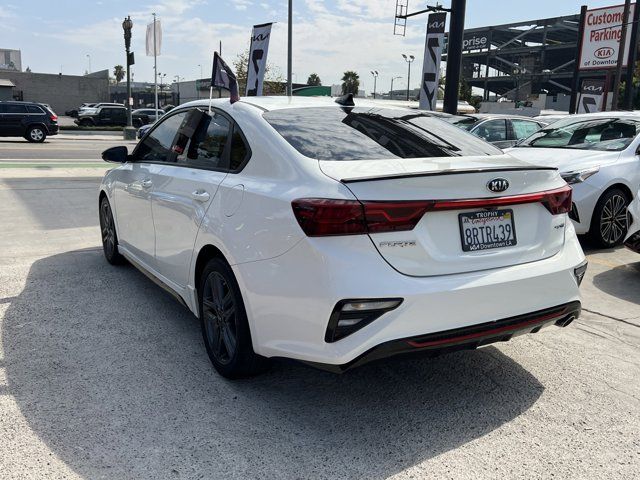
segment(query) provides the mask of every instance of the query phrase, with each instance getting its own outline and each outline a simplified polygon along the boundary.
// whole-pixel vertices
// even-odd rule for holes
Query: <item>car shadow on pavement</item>
[[[36,261],[30,269],[23,292],[11,301],[4,319],[2,341],[9,394],[13,396],[30,427],[62,461],[84,478],[385,478],[494,431],[531,407],[545,390],[535,377],[495,347],[427,359],[407,359],[374,363],[339,376],[291,362],[277,361],[271,371],[260,377],[233,382],[219,378],[208,361],[196,318],[131,266],[111,267],[96,248],[60,254]]]
[[[594,286],[602,291],[619,299],[640,305],[640,296],[638,295],[640,275],[640,262],[622,265],[607,270],[594,276],[593,281]]]

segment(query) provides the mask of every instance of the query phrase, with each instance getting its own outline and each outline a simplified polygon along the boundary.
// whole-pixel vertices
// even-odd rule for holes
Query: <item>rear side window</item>
[[[39,107],[35,105],[27,105],[27,109],[28,113],[38,114],[42,114],[44,113],[42,109]]]
[[[4,113],[13,114],[20,114],[27,113],[27,110],[25,105],[17,104],[7,104],[5,105],[6,109]]]
[[[480,124],[477,128],[473,130],[474,134],[488,142],[505,141],[507,138],[506,122],[503,118],[499,120],[491,120]]]
[[[321,160],[372,160],[376,159],[496,155],[503,154],[500,150],[448,123],[416,111],[395,109],[346,107],[321,107],[285,109],[267,112],[262,116],[283,138],[299,152],[308,157]]]
[[[135,157],[137,161],[148,162],[164,162],[168,161],[171,153],[171,147],[178,130],[187,113],[188,112],[181,112],[165,118],[145,139],[139,146],[136,152]]]
[[[230,153],[230,165],[229,167],[231,171],[236,171],[240,169],[247,160],[250,155],[250,149],[245,139],[238,126],[234,124],[233,129],[231,150]]]

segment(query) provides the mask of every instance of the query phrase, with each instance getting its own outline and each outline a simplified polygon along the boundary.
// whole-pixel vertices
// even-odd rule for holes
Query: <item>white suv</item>
[[[113,264],[126,258],[167,289],[201,319],[205,348],[220,374],[232,378],[253,374],[264,368],[267,357],[287,357],[337,371],[396,353],[474,348],[553,324],[565,326],[580,314],[579,284],[587,264],[568,216],[572,193],[555,168],[540,167],[516,160],[487,143],[440,120],[412,110],[368,104],[354,106],[351,98],[332,99],[256,97],[231,104],[226,100],[215,101],[210,115],[205,102],[194,102],[175,109],[162,118],[130,155],[124,146],[104,151],[104,160],[122,163],[105,175],[99,191],[100,219],[105,256]]]

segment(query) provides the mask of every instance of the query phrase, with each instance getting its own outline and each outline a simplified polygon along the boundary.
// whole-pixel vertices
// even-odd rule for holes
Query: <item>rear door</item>
[[[184,144],[178,139],[173,148],[176,153],[170,164],[164,166],[158,175],[155,189],[153,193],[152,206],[156,235],[156,260],[159,273],[180,287],[186,287],[193,248],[198,231],[207,211],[217,194],[220,185],[229,172],[231,142],[229,140],[233,121],[220,111],[213,110],[212,117],[204,116],[194,134]]]

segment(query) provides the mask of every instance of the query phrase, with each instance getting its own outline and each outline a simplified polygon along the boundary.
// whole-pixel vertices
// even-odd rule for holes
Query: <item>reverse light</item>
[[[569,184],[574,184],[581,183],[593,175],[599,172],[600,168],[599,166],[596,166],[585,169],[569,172],[561,173],[561,177]]]
[[[402,303],[403,298],[394,298],[390,299],[344,300],[337,303],[330,317],[325,336],[325,341],[329,343],[339,340],[359,330],[374,321],[385,313],[395,309]]]

